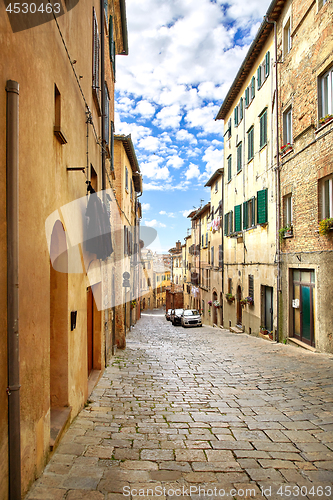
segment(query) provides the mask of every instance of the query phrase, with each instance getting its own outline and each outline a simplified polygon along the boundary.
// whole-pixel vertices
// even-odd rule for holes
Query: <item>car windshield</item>
[[[196,310],[185,310],[184,312],[184,316],[200,315],[199,314],[197,310]]]
[[[176,309],[175,312],[175,314],[181,314],[183,311],[183,309]]]

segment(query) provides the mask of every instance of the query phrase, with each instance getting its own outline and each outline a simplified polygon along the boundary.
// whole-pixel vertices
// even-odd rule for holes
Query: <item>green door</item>
[[[301,314],[302,336],[302,340],[307,340],[305,341],[311,342],[311,292],[310,286],[301,285]]]

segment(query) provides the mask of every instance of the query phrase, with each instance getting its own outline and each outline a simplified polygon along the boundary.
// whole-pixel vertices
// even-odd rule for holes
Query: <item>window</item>
[[[110,134],[109,119],[109,99],[110,101],[108,87],[106,82],[104,83],[105,95],[105,106],[104,115],[105,113],[104,120],[104,136],[107,145],[109,145]]]
[[[233,233],[233,212],[231,211],[227,213],[226,213],[224,217],[224,234],[227,236]]]
[[[234,120],[235,126],[239,126],[238,125],[243,118],[243,98],[241,98],[239,104],[235,107],[234,112]]]
[[[55,107],[54,126],[54,134],[57,138],[60,143],[62,144],[66,144],[67,140],[62,130],[61,125],[61,95],[56,85],[54,87],[54,103]]]
[[[319,79],[319,118],[322,118],[329,114],[333,114],[333,66]]]
[[[228,121],[227,125],[227,129],[224,135],[226,135],[228,140],[229,138],[230,140],[231,134],[231,117]]]
[[[267,109],[265,109],[263,113],[260,116],[260,148],[264,147],[267,143]]]
[[[267,223],[268,219],[267,214],[267,189],[263,189],[263,190],[257,192],[257,220],[258,224],[262,224]]]
[[[291,193],[283,197],[283,223],[284,227],[289,226],[291,226],[293,221],[292,212],[292,195]]]
[[[98,109],[99,115],[101,115],[100,104],[100,95],[99,97],[100,85],[99,75],[100,69],[100,43],[97,18],[95,10],[93,7],[93,75],[92,84],[93,94],[94,100]]]
[[[128,174],[128,170],[126,166],[125,169],[125,188],[127,192],[128,190],[128,180],[129,182]]]
[[[113,18],[111,15],[109,18],[109,55],[113,72],[113,78],[115,82],[115,44],[113,32]]]
[[[283,32],[283,49],[284,55],[288,54],[290,52],[291,48],[291,25],[290,18],[289,18],[284,27]]]
[[[329,218],[333,218],[333,175],[329,175],[331,176],[326,177],[320,181],[319,187],[320,191],[319,193],[320,209],[320,218],[322,219]]]
[[[223,266],[223,250],[222,245],[219,245],[219,249],[218,260],[219,258],[218,264],[221,269]]]
[[[214,266],[214,247],[211,247],[211,265]]]
[[[218,179],[215,183],[215,193],[218,192]]]
[[[255,226],[255,197],[254,197],[249,200],[243,203],[243,229],[247,229]]]
[[[247,134],[248,140],[248,161],[250,161],[253,159],[254,155],[254,129],[255,128],[251,127]]]
[[[260,89],[265,82],[269,75],[270,71],[270,53],[269,51],[265,54],[265,58],[258,68],[257,71],[257,88]]]
[[[238,144],[237,149],[237,173],[241,171],[242,169],[242,142]]]
[[[254,279],[253,275],[248,275],[248,296],[254,299]]]
[[[111,121],[111,129],[110,148],[110,168],[111,172],[114,172],[114,123],[115,122]]]
[[[283,143],[284,145],[289,144],[287,143],[292,144],[292,109],[291,106],[288,110],[283,113]]]
[[[232,292],[232,278],[228,278],[228,294],[231,294]]]
[[[251,102],[255,96],[255,78],[253,75],[251,82]]]
[[[238,232],[242,230],[242,205],[238,205],[234,207],[235,221],[235,232]]]
[[[232,157],[231,155],[227,158],[228,172],[228,183],[231,179],[232,173]]]

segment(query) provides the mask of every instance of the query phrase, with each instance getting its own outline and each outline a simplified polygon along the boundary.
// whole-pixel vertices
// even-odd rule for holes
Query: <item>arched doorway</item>
[[[223,295],[221,291],[220,296],[220,309],[219,307],[220,315],[220,325],[223,326]]]
[[[64,407],[68,405],[68,261],[66,235],[62,223],[58,220],[54,225],[51,237],[50,254],[50,357],[50,407]]]
[[[237,299],[237,324],[238,326],[242,326],[242,313],[241,296],[242,298],[241,286],[239,285],[238,284],[236,297]]]
[[[215,307],[214,302],[217,301],[217,294],[214,290],[212,298],[213,303],[212,307],[213,313],[213,324],[217,325],[218,321],[217,317],[218,315],[218,309],[219,308]]]

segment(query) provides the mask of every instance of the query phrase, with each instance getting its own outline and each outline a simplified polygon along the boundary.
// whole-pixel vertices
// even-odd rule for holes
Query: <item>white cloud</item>
[[[166,164],[168,166],[170,166],[176,169],[178,169],[182,167],[184,163],[184,161],[181,157],[177,156],[171,156],[173,157],[169,158]]]
[[[140,100],[142,101],[139,101],[135,108],[135,112],[145,118],[151,118],[155,113],[155,107],[149,102],[145,100]]]
[[[150,210],[151,207],[149,203],[142,203],[142,205],[141,206],[143,211],[146,211]]]
[[[141,148],[142,148],[148,151],[157,151],[159,146],[159,141],[158,137],[155,137],[150,135],[141,139],[140,140],[138,143],[138,147]]]
[[[189,214],[193,211],[193,207],[192,209],[181,211],[181,212],[183,216],[183,217],[187,218]]]
[[[149,227],[166,227],[166,225],[160,222],[155,219],[154,219],[150,221],[145,221],[145,225]]]
[[[191,163],[185,173],[185,176],[187,180],[198,178],[199,178],[200,174],[200,171],[198,166],[192,163]]]
[[[180,129],[182,130],[177,131],[176,135],[176,139],[179,141],[186,142],[190,144],[197,144],[198,142],[194,135],[190,133],[185,129]]]
[[[156,119],[153,121],[154,125],[159,127],[163,129],[168,128],[178,128],[182,117],[181,114],[179,105],[174,104],[174,105],[162,108],[162,110],[156,115]]]
[[[211,147],[207,148],[202,159],[205,163],[206,161],[205,173],[203,174],[204,178],[208,178],[219,168],[223,168],[223,166],[224,150],[219,149],[215,149],[213,146],[209,146]]]
[[[165,211],[160,211],[159,214],[161,215],[165,215],[170,218],[175,218],[176,216],[173,212],[169,212],[169,213]]]

